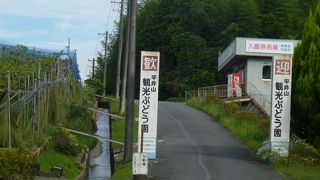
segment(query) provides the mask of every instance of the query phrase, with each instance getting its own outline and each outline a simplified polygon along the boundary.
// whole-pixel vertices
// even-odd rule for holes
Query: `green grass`
[[[123,180],[132,179],[132,164],[133,163],[130,162],[123,164],[117,164],[116,167],[114,175],[110,178],[113,180]],[[112,125],[113,129],[112,139],[116,140],[117,141],[124,142],[125,140],[125,120],[123,119],[116,119],[113,123]],[[138,116],[138,107],[139,106],[135,105],[134,110],[134,118],[135,116],[133,131],[134,136],[133,139],[134,143],[138,141],[138,121],[135,120]],[[113,102],[110,102],[111,109],[111,113],[119,113],[119,102],[111,101]],[[123,148],[123,145],[114,144],[112,145],[113,149],[119,149]],[[125,117],[125,113],[120,116]]]
[[[132,179],[132,163],[130,162],[125,164],[120,164],[116,166],[116,172],[111,178],[111,180],[128,180]]]
[[[182,97],[171,97],[169,98],[165,101],[172,102],[183,102],[186,100]]]
[[[57,151],[53,148],[53,145],[49,143],[48,147],[47,147],[46,151],[39,156],[37,161],[41,164],[41,170],[46,172],[50,172],[52,166],[55,165],[59,166],[64,167],[65,171],[65,177],[69,179],[73,179],[83,171],[83,168],[81,168],[79,163],[75,156],[67,155]],[[91,149],[95,147],[98,141],[97,139],[80,135],[76,135],[78,144],[77,152],[81,152],[81,150],[86,148],[88,147]]]
[[[49,125],[48,135],[52,135],[56,130],[57,126],[62,126],[90,134],[92,126],[91,121],[91,112],[87,110],[87,107],[91,105],[82,99],[85,96],[81,96],[82,98],[75,99],[71,102],[64,102],[57,107],[56,111],[58,117],[54,117],[58,120],[56,125]],[[83,171],[83,168],[81,168],[76,156],[67,155],[60,152],[54,149],[52,144],[50,142],[47,148],[37,159],[41,166],[41,170],[46,172],[50,172],[53,165],[60,166],[64,168],[65,177],[69,179],[73,179]],[[98,139],[80,135],[75,134],[71,133],[76,136],[78,145],[77,152],[80,153],[84,149],[88,147],[91,149],[94,148],[98,141]],[[72,110],[70,104],[74,103]]]
[[[125,119],[122,119],[116,118],[112,125],[113,130],[112,139],[117,141],[124,142],[125,140]],[[109,101],[110,103],[110,111],[112,114],[116,114],[125,118],[125,113],[122,114],[121,115],[119,110],[120,106],[120,101]],[[134,117],[135,117],[133,130],[134,134],[134,142],[137,142],[138,124],[139,123],[135,120],[138,116],[138,107],[136,104],[134,107]],[[113,148],[115,149],[119,149],[123,147],[122,145],[117,144],[113,144]]]
[[[110,103],[110,112],[114,114],[119,114],[120,108],[120,99],[117,99],[117,101],[109,101]]]
[[[229,130],[237,137],[249,147],[249,149],[254,151],[258,149],[261,145],[263,141],[267,140],[268,136],[268,131],[266,131],[267,126],[263,124],[258,121],[246,120],[239,120],[237,116],[231,113],[226,112],[225,108],[224,108],[223,104],[217,103],[210,103],[203,100],[191,99],[186,103],[191,106],[204,112],[216,118],[216,119],[221,125]]]
[[[49,142],[49,144],[45,152],[44,152],[39,156],[37,160],[41,165],[41,170],[46,172],[50,172],[52,166],[59,166],[64,168],[64,176],[69,179],[73,179],[74,178],[81,173],[83,169],[81,167],[76,158],[76,157],[63,154],[55,150],[51,144]]]
[[[257,150],[261,145],[264,140],[267,140],[268,136],[269,127],[265,120],[257,118],[255,121],[243,119],[239,114],[239,110],[235,110],[233,113],[227,112],[228,106],[224,105],[220,102],[211,103],[204,99],[191,99],[186,103],[191,106],[204,112],[216,118],[216,121],[229,130],[238,138],[249,147],[250,150],[257,152]],[[279,157],[275,160],[268,162],[274,170],[278,172],[282,177],[284,179],[309,179],[311,180],[316,179],[320,179],[320,151],[316,149],[302,140],[297,138],[292,138],[291,142],[290,149],[289,157]]]
[[[80,150],[84,149],[88,147],[88,148],[93,149],[96,145],[98,142],[98,140],[96,138],[84,136],[82,135],[76,135],[78,144],[79,144],[79,150]]]
[[[306,180],[315,180],[320,178],[320,167],[318,163],[318,165],[314,165],[307,163],[303,163],[302,161],[298,160],[296,160],[296,162],[289,163],[283,160],[278,160],[280,161],[276,161],[271,164],[272,168],[276,170],[284,179],[301,180],[301,179]]]
[[[112,139],[117,141],[124,142],[125,138],[125,120],[123,119],[116,119],[113,123],[112,125],[113,129]],[[134,142],[137,142],[138,138],[137,139],[138,131],[138,121],[134,120],[134,125],[133,129],[134,137]],[[113,143],[113,147],[114,149],[118,149],[124,146],[121,145],[115,144],[114,145]],[[136,107],[135,105],[135,112],[137,108],[138,109],[137,105]]]

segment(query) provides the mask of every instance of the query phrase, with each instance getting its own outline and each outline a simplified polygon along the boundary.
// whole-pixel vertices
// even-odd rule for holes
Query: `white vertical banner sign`
[[[273,58],[273,69],[272,92],[272,96],[271,119],[270,140],[271,150],[278,153],[282,156],[288,156],[289,143],[290,137],[290,120],[291,100],[292,68],[292,55],[275,55]]]
[[[141,68],[140,87],[139,110],[139,120],[138,143],[138,152],[142,153],[146,153],[149,159],[155,159],[156,157],[157,128],[158,105],[159,79],[160,52],[156,52],[142,51],[141,54]],[[141,137],[143,140],[141,144]]]

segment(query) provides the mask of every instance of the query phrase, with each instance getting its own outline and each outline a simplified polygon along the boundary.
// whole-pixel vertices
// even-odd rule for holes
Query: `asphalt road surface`
[[[241,142],[232,136],[230,132],[223,128],[211,117],[182,103],[159,102],[158,132],[157,153],[157,159],[149,164],[149,179],[182,180],[209,180],[213,179],[224,180],[242,180],[240,179],[249,180],[254,179],[261,180],[282,179],[270,167],[258,161]]]

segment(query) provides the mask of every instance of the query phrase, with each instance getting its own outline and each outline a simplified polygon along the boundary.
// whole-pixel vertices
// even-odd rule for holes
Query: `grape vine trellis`
[[[50,125],[57,125],[61,119],[59,111],[63,111],[62,103],[71,100],[77,95],[79,84],[78,79],[70,66],[70,60],[62,60],[57,57],[47,59],[43,56],[28,63],[33,73],[29,74],[22,72],[19,77],[19,72],[6,72],[6,80],[4,77],[4,71],[0,72],[1,79],[0,84],[0,147],[5,148],[16,148],[35,147],[43,142],[47,138],[48,134],[52,128]],[[22,66],[27,63],[22,61],[20,65],[16,63],[17,66]],[[1,57],[0,61],[0,65],[2,64],[3,60]]]

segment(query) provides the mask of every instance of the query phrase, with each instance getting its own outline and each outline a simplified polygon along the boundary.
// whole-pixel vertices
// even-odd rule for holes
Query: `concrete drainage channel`
[[[112,173],[110,153],[110,147],[111,143],[101,138],[99,143],[91,153],[88,177],[89,180],[106,180],[110,178]],[[110,120],[109,116],[105,114],[97,113],[97,131],[95,135],[107,138],[110,138]],[[98,109],[103,112],[108,113],[108,109]]]

